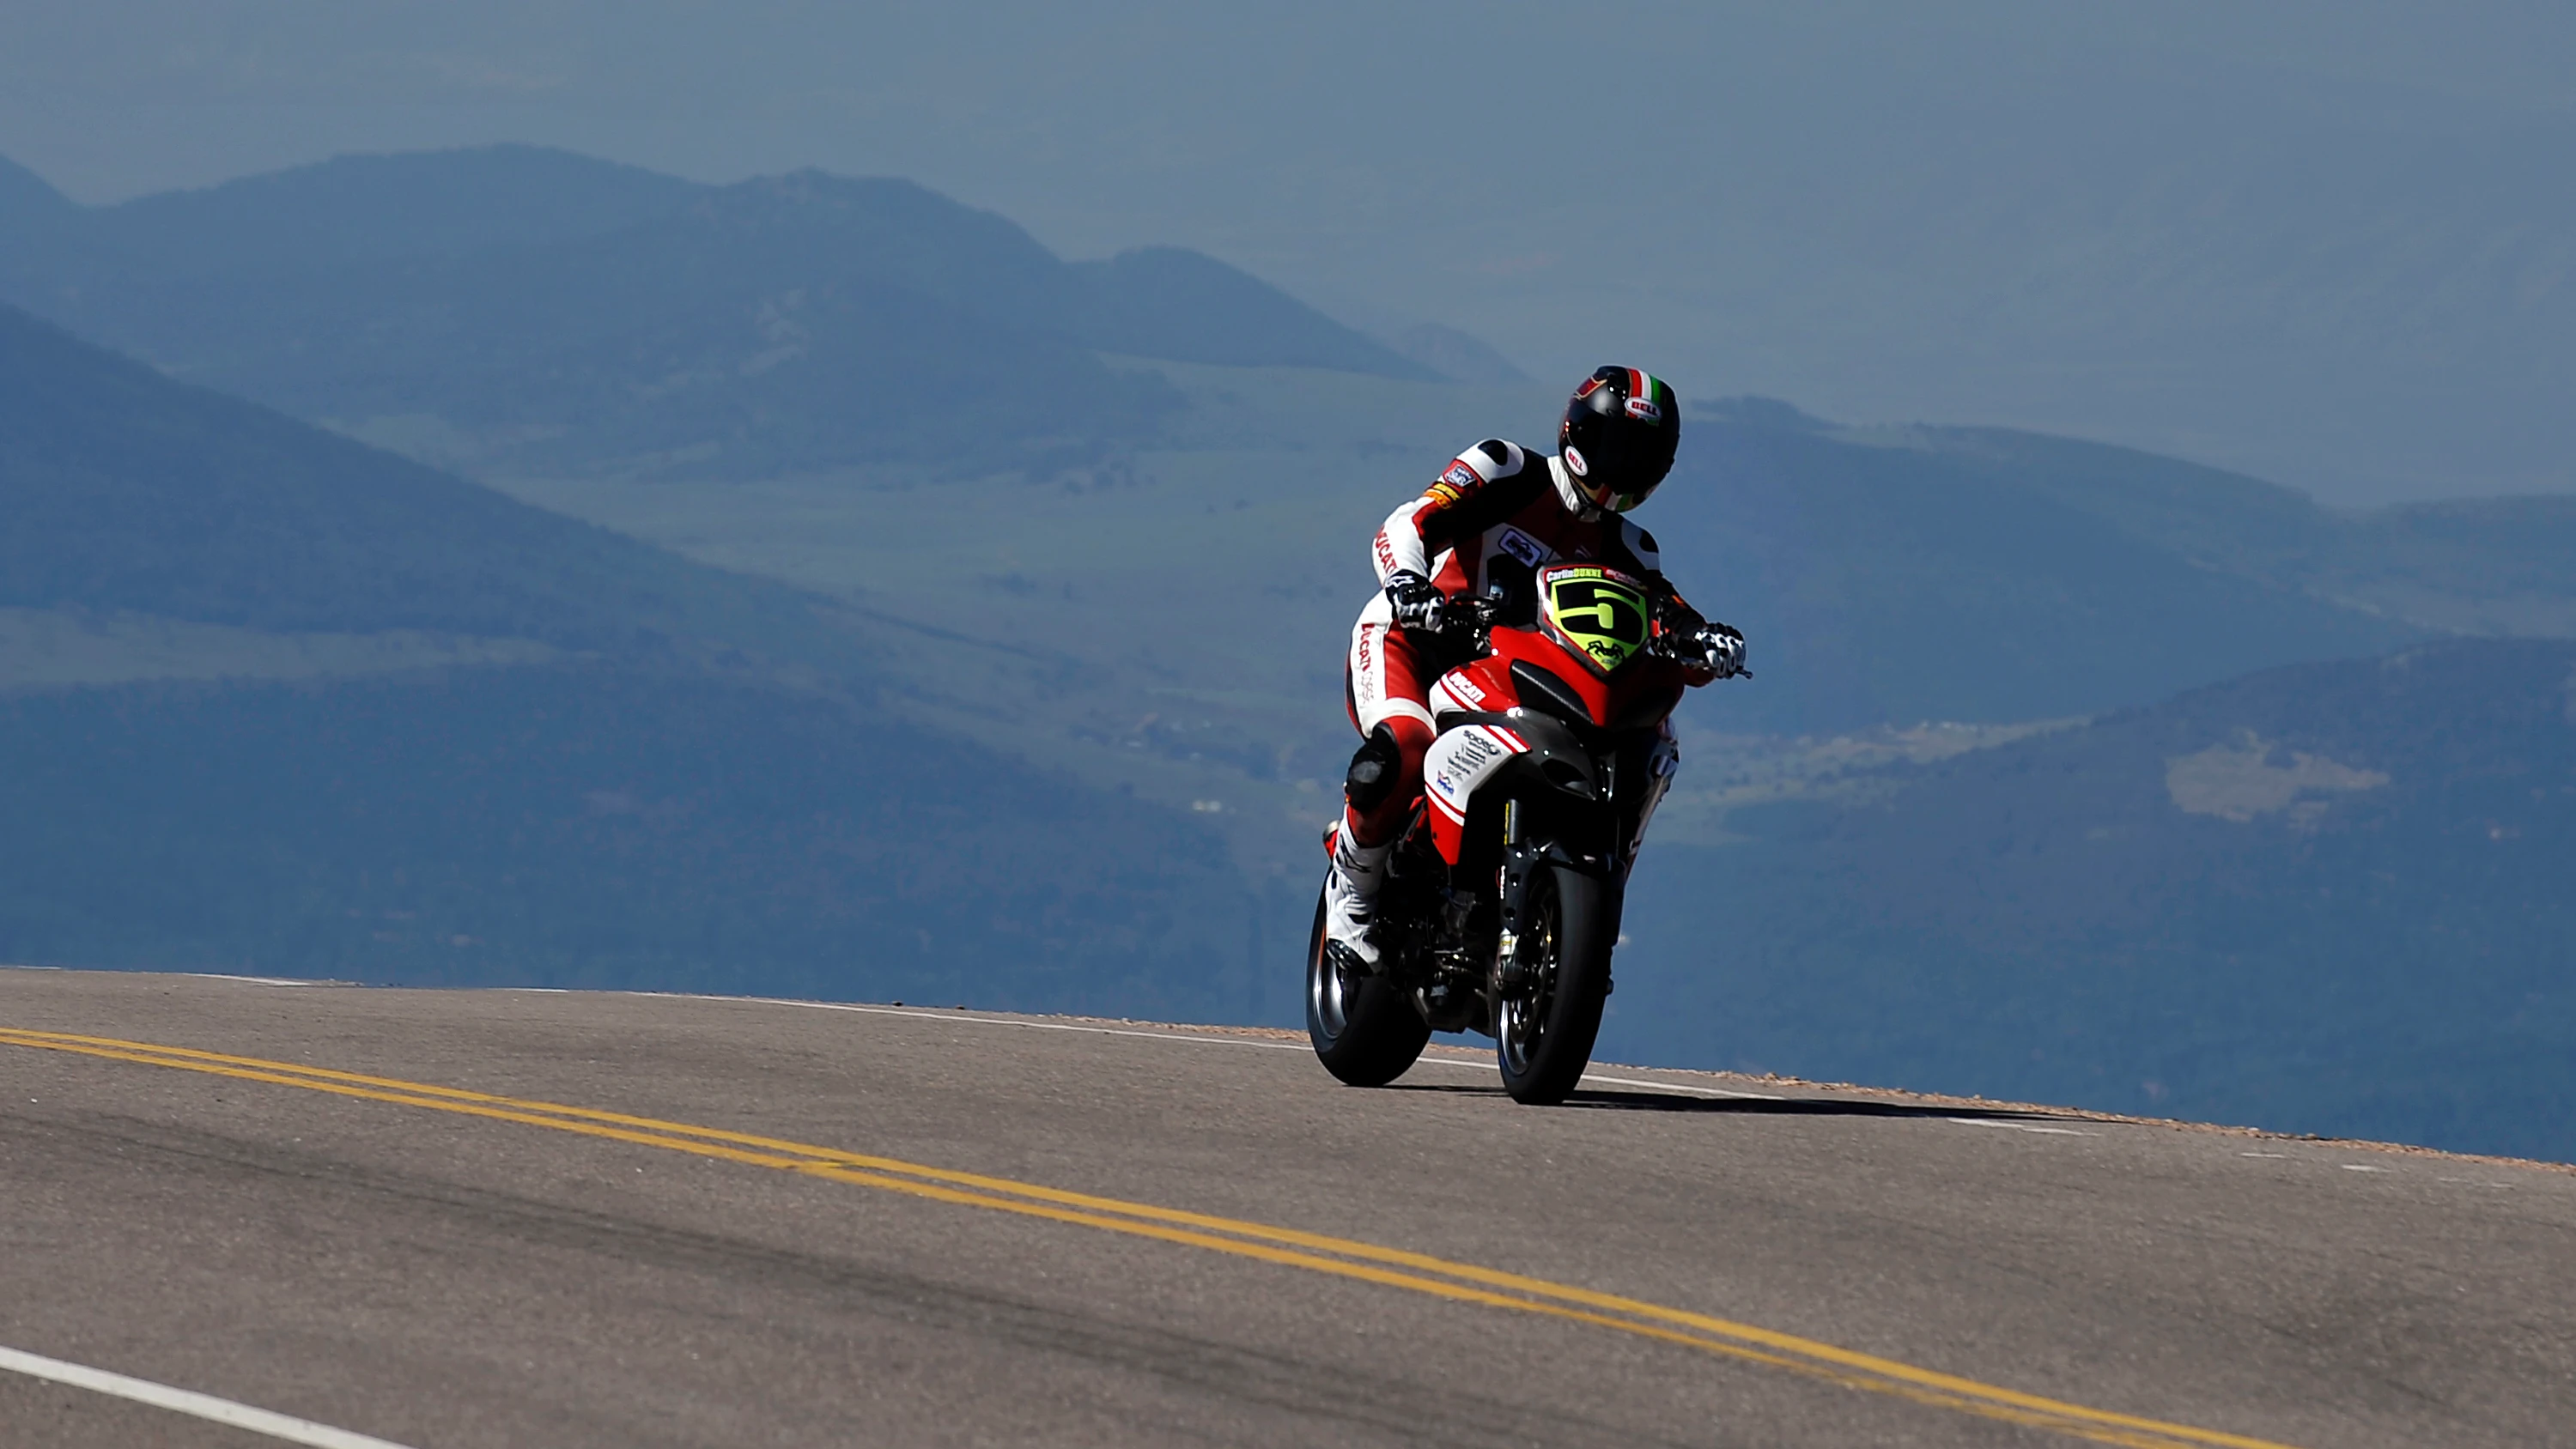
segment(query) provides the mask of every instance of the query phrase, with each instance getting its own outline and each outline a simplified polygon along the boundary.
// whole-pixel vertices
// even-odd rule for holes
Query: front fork
[[[1553,864],[1594,871],[1608,864],[1615,879],[1616,862],[1585,862],[1574,859],[1554,841],[1530,838],[1527,812],[1520,798],[1507,798],[1503,807],[1503,846],[1496,876],[1501,926],[1498,938],[1493,984],[1497,1002],[1519,995],[1528,984],[1530,965],[1522,950],[1530,885],[1539,870]]]
[[[1604,872],[1612,890],[1612,926],[1615,933],[1627,873],[1642,845],[1646,829],[1678,769],[1678,745],[1667,723],[1643,755],[1603,761],[1602,793],[1617,799],[1623,763],[1630,769],[1642,768],[1645,778],[1635,789],[1634,825],[1605,831],[1616,854],[1610,860],[1573,859],[1552,842],[1531,840],[1526,829],[1526,814],[1518,796],[1504,800],[1502,859],[1496,871],[1501,923],[1493,979],[1496,1002],[1518,994],[1528,983],[1529,965],[1520,950],[1530,881],[1538,867],[1552,862],[1580,870]]]

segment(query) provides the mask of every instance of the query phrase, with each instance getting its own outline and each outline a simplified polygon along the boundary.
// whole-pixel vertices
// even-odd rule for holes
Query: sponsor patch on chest
[[[1554,554],[1545,544],[1516,528],[1506,526],[1499,531],[1494,540],[1495,551],[1505,554],[1534,569],[1552,558]]]

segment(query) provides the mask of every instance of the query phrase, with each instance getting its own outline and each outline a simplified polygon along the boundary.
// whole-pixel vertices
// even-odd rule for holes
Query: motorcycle
[[[1689,635],[1661,618],[1655,592],[1639,579],[1600,564],[1557,562],[1533,570],[1500,570],[1483,597],[1450,601],[1466,625],[1465,662],[1443,673],[1429,694],[1436,735],[1424,758],[1423,795],[1390,860],[1375,914],[1380,961],[1374,973],[1339,964],[1324,948],[1324,905],[1320,895],[1308,954],[1307,1015],[1311,1044],[1324,1067],[1347,1084],[1381,1087],[1411,1067],[1434,1032],[1474,1032],[1494,1039],[1504,1088],[1522,1104],[1561,1103],[1586,1071],[1608,994],[1628,871],[1679,760],[1668,721],[1700,661]]]

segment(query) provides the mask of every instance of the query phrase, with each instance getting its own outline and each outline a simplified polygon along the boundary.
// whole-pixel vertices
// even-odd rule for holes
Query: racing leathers
[[[1422,760],[1435,735],[1429,696],[1441,674],[1457,664],[1438,632],[1446,599],[1481,594],[1496,568],[1532,569],[1559,560],[1600,563],[1633,574],[1661,592],[1668,621],[1713,643],[1704,679],[1732,672],[1741,659],[1741,636],[1700,619],[1664,581],[1654,538],[1624,516],[1592,508],[1570,484],[1562,458],[1491,439],[1460,453],[1425,493],[1395,509],[1373,539],[1373,562],[1381,587],[1354,624],[1346,667],[1346,707],[1364,742],[1346,781],[1346,810],[1333,842],[1334,870],[1326,891],[1327,939],[1366,968],[1375,968],[1379,951],[1368,930],[1388,855],[1421,790]]]

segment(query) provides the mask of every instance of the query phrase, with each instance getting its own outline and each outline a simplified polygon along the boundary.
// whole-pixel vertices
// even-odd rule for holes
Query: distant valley
[[[2382,659],[2287,666],[1972,753],[1857,772],[1831,790],[1734,811],[1730,845],[1661,847],[1639,866],[1639,900],[1670,903],[1632,916],[1634,967],[1623,961],[1605,1049],[1659,1061],[1946,1084],[1961,1092],[2576,1160],[2576,986],[2568,978],[2576,900],[2565,888],[2576,853],[2576,642],[2483,640],[2430,644]]]
[[[551,152],[500,149],[345,161],[100,209],[0,176],[0,366],[0,748],[19,834],[0,907],[0,957],[450,982],[537,981],[773,991],[1283,1021],[1343,757],[1339,662],[1376,522],[1459,448],[1494,433],[1544,445],[1562,397],[1462,333],[1371,339],[1216,259],[1163,248],[1067,263],[1012,224],[903,182],[800,175],[712,188]],[[2493,499],[2342,513],[2261,481],[2138,452],[1999,429],[1853,426],[1746,398],[1689,402],[1682,467],[1642,514],[1686,593],[1751,636],[1756,676],[1685,704],[1685,770],[1639,875],[1609,1051],[2576,1156],[2541,1124],[2575,1089],[2563,1005],[2541,968],[2576,944],[2554,884],[2575,866],[2558,689],[2576,633],[2576,499]]]

